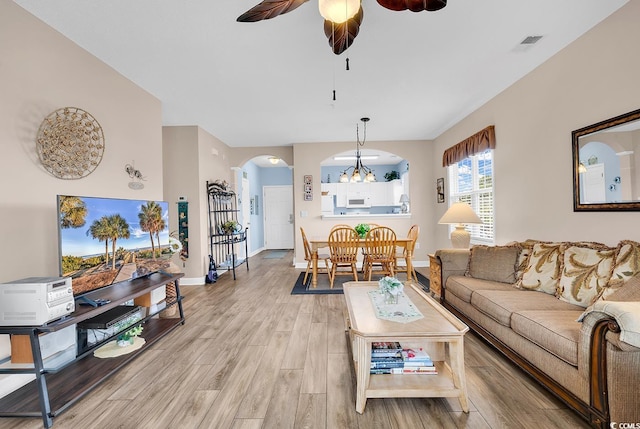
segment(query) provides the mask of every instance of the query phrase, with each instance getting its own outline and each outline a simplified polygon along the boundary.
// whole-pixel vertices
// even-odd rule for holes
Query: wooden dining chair
[[[303,282],[306,286],[307,279],[313,263],[312,256],[312,252],[311,247],[305,233],[304,229],[300,227],[304,247],[305,255],[305,260],[307,261],[307,265]],[[330,259],[330,255],[323,253],[318,253],[318,273],[327,273],[331,280],[331,269],[329,261]],[[324,262],[324,267],[321,267],[319,264],[320,260]]]
[[[328,241],[330,252],[331,267],[330,286],[332,289],[336,275],[352,275],[355,282],[358,281],[358,274],[356,266],[357,256],[359,245],[359,237],[353,228],[349,227],[339,227],[333,229],[330,233]],[[350,268],[346,271],[338,268]]]
[[[365,268],[365,267],[367,263],[367,251],[365,246],[362,246],[361,252],[363,257],[362,270],[361,270],[364,276]],[[368,223],[370,230],[377,227],[381,226],[381,225],[374,223]]]
[[[408,243],[406,247],[404,247],[397,249],[394,262],[394,269],[396,273],[401,272],[406,272],[408,281],[413,280],[418,281],[417,276],[415,269],[412,263],[412,268],[411,273],[407,272],[408,265],[407,260],[410,256],[412,257],[419,234],[420,229],[419,226],[414,224],[410,228],[407,234],[407,238],[410,239],[410,243]],[[398,260],[403,258],[405,262],[405,266],[398,265]]]
[[[351,226],[347,224],[335,224],[331,229],[331,231],[337,228],[351,228]]]
[[[394,265],[396,250],[396,233],[390,228],[381,226],[373,228],[368,232],[365,241],[366,257],[364,263],[364,275],[367,280],[371,280],[374,266],[380,266],[378,273],[394,276]]]

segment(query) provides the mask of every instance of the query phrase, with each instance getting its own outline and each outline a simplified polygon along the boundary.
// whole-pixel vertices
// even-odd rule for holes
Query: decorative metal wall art
[[[92,173],[101,162],[105,147],[103,131],[100,125],[92,115],[82,109],[74,107],[65,107],[56,110],[47,116],[40,126],[36,140],[39,159],[44,168],[55,177],[62,179],[80,179]]]

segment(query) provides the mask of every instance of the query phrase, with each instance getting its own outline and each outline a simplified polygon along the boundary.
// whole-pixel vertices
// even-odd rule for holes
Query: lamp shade
[[[399,202],[402,203],[408,203],[410,201],[408,195],[406,194],[402,194],[400,197]]]
[[[440,224],[481,224],[482,221],[468,204],[463,202],[458,202],[453,204],[452,204],[446,212],[438,222]]]
[[[319,0],[319,11],[322,17],[337,24],[342,23],[353,17],[357,13],[360,8],[360,0]]]
[[[470,233],[464,229],[464,224],[480,224],[482,221],[468,204],[463,202],[457,202],[452,205],[438,222],[440,224],[456,224],[456,228],[450,235],[453,248],[469,248],[470,242]]]

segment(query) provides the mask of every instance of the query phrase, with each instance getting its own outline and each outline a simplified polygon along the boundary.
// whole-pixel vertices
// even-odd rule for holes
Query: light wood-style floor
[[[586,423],[471,333],[465,337],[466,372],[471,411],[463,414],[457,400],[420,398],[402,399],[369,399],[363,415],[355,413],[354,379],[343,319],[344,295],[289,295],[299,272],[290,266],[294,255],[290,251],[284,259],[264,259],[261,254],[251,258],[249,272],[241,265],[235,282],[227,272],[214,285],[182,286],[187,323],[170,334],[54,420],[54,428],[126,428],[228,428],[241,429],[274,428],[327,428],[332,429],[413,428],[588,428]],[[37,418],[0,419],[0,428],[15,429],[42,428],[42,420]]]

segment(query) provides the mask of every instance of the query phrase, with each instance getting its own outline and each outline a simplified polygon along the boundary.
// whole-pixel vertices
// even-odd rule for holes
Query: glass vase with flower
[[[403,283],[395,277],[386,276],[382,278],[378,282],[380,293],[385,296],[385,303],[390,304],[398,304],[398,299],[404,287]]]

